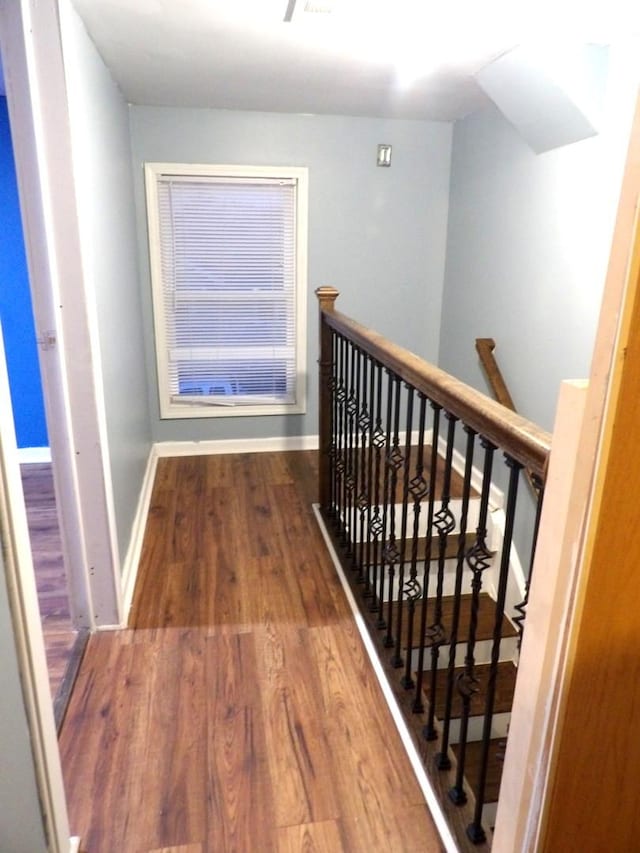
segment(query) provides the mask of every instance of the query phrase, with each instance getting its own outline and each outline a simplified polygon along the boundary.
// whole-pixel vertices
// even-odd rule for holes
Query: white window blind
[[[257,409],[287,410],[301,405],[300,285],[299,230],[298,209],[300,189],[298,176],[253,174],[236,174],[183,174],[154,172],[158,252],[154,290],[160,390],[169,417],[182,410],[227,409],[213,414],[253,413]],[[198,411],[199,416],[213,413]]]

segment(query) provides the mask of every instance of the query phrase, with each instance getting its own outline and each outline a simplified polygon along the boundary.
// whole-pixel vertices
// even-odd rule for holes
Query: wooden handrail
[[[379,363],[392,371],[417,390],[442,407],[515,459],[544,481],[551,440],[549,433],[516,413],[509,411],[499,403],[420,358],[412,352],[390,342],[380,334],[365,327],[336,310],[334,305],[337,292],[332,288],[319,288],[316,292],[320,302],[321,323],[350,339]],[[331,354],[321,351],[321,366]]]
[[[497,401],[515,413],[516,408],[495,357],[493,353],[496,345],[494,339],[490,338],[477,338],[475,342],[476,349],[488,380]]]
[[[475,344],[481,363],[493,392],[498,402],[512,412],[517,411],[503,376],[493,352],[496,345],[493,338],[477,338]],[[531,469],[527,468],[526,473],[527,481],[532,493],[536,498],[538,491],[538,486],[535,481]]]

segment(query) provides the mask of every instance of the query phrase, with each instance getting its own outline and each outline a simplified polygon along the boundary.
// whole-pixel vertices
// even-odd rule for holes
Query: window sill
[[[302,414],[306,413],[306,402],[302,402],[291,404],[243,405],[206,405],[169,403],[161,404],[160,420],[173,419],[235,417],[244,417],[248,416],[257,417],[276,415],[283,415]]]

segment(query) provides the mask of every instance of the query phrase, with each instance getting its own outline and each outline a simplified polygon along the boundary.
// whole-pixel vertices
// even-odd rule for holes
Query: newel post
[[[331,484],[331,455],[333,406],[331,380],[333,373],[333,352],[331,331],[325,320],[325,314],[332,313],[334,309],[334,305],[339,293],[336,289],[330,286],[323,286],[315,290],[319,305],[319,463],[319,499],[321,511],[325,511],[330,507]]]

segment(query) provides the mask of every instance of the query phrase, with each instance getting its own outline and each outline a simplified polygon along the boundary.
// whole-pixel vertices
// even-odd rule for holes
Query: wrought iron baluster
[[[458,545],[456,559],[456,570],[454,592],[454,603],[451,629],[449,637],[450,648],[447,675],[444,716],[442,721],[442,739],[440,752],[436,756],[436,766],[440,769],[449,769],[451,764],[448,752],[454,689],[456,653],[458,641],[458,632],[460,616],[462,582],[465,564],[466,538],[471,488],[471,481],[473,466],[474,445],[476,434],[470,427],[464,426],[467,436],[465,454],[465,463],[462,501],[460,519]]]
[[[344,507],[344,480],[345,466],[344,443],[344,428],[345,414],[344,407],[346,396],[344,376],[345,366],[345,342],[342,336],[338,334],[337,339],[338,356],[336,360],[337,364],[337,385],[335,398],[337,413],[336,422],[337,426],[336,457],[335,465],[336,469],[336,514],[335,519],[336,529],[341,542],[345,542]]]
[[[422,593],[422,588],[417,577],[418,573],[417,569],[419,540],[419,531],[421,507],[422,501],[428,492],[428,487],[424,477],[424,442],[426,411],[426,398],[423,394],[419,394],[418,437],[415,473],[409,484],[409,492],[413,500],[413,520],[411,554],[409,576],[407,581],[404,585],[404,596],[408,603],[407,622],[407,648],[405,672],[401,683],[405,689],[411,689],[415,686],[411,671],[411,664],[414,632],[415,606]]]
[[[482,825],[482,810],[484,805],[493,713],[495,699],[497,672],[500,652],[509,569],[520,471],[524,467],[505,453],[505,461],[510,470],[508,491],[505,514],[505,530],[502,549],[496,604],[491,657],[485,704],[481,759],[473,822],[467,827],[467,835],[473,843],[481,843],[487,838]]]
[[[373,476],[374,490],[374,505],[373,516],[370,523],[370,532],[373,537],[372,556],[371,562],[372,570],[371,580],[372,598],[370,608],[374,613],[378,608],[378,572],[382,573],[382,547],[384,527],[381,506],[386,494],[381,488],[383,449],[386,443],[386,434],[382,425],[382,400],[383,370],[381,365],[376,363],[375,369],[376,379],[375,402],[375,426],[372,434],[371,443],[375,450],[375,463]],[[379,619],[378,628],[384,628],[384,621],[381,625]]]
[[[430,690],[430,704],[427,724],[423,733],[428,740],[434,740],[437,736],[435,725],[435,708],[437,697],[437,676],[440,647],[447,642],[447,632],[442,622],[442,611],[444,576],[448,536],[455,529],[456,521],[450,508],[451,490],[452,459],[457,418],[446,411],[445,416],[448,422],[446,450],[440,508],[434,515],[433,524],[438,534],[438,552],[436,592],[434,614],[434,621],[427,630],[429,641],[431,657]]]
[[[348,520],[348,493],[347,478],[349,457],[348,450],[348,415],[347,410],[348,388],[349,362],[349,341],[344,337],[342,341],[343,349],[343,395],[342,406],[343,410],[342,421],[343,428],[342,443],[342,457],[343,461],[342,482],[342,493],[341,500],[342,510],[341,514],[342,526],[342,544],[348,548],[348,539],[349,535]]]
[[[367,496],[366,519],[366,551],[365,556],[366,568],[364,597],[372,597],[375,601],[375,579],[372,583],[373,540],[372,525],[374,511],[373,504],[375,500],[373,487],[374,445],[374,433],[375,381],[376,377],[375,364],[367,354],[365,365],[369,367],[369,391],[368,395],[369,407],[366,426],[368,445],[366,467],[366,484],[364,490]],[[366,367],[365,369],[365,384],[366,382]]]
[[[385,441],[386,452],[384,462],[383,515],[382,513],[383,528],[381,538],[381,552],[378,599],[378,627],[383,628],[387,624],[384,618],[385,584],[385,572],[387,559],[386,555],[387,549],[387,535],[390,513],[394,512],[393,502],[390,496],[390,467],[388,463],[389,455],[391,451],[392,429],[393,395],[395,383],[395,378],[391,371],[387,369],[386,372],[388,377],[387,386],[387,395]]]
[[[359,513],[357,500],[358,496],[359,472],[360,463],[359,454],[360,434],[358,420],[360,405],[360,349],[354,346],[352,376],[352,404],[353,412],[351,420],[352,434],[352,471],[353,485],[351,498],[352,502],[351,530],[352,546],[352,567],[358,570],[358,580],[362,579],[362,565],[359,560],[360,548],[358,537],[358,519]]]
[[[470,623],[468,633],[464,673],[457,679],[457,688],[462,698],[462,707],[455,784],[449,791],[449,798],[457,805],[466,803],[467,799],[463,784],[466,759],[466,750],[472,697],[479,690],[478,681],[475,675],[475,650],[480,594],[482,587],[482,574],[490,565],[492,556],[486,544],[489,501],[495,446],[482,437],[480,443],[484,450],[483,478],[478,521],[474,542],[467,552],[466,561],[472,571]]]
[[[402,506],[400,548],[398,563],[398,581],[397,616],[395,650],[391,662],[394,667],[398,668],[403,666],[403,660],[401,655],[404,599],[404,574],[406,559],[409,489],[411,458],[411,449],[413,422],[414,390],[410,385],[406,385],[407,393],[406,414],[405,450],[403,464]],[[410,658],[410,650],[407,653]]]
[[[355,535],[354,512],[355,508],[354,445],[355,417],[357,409],[355,390],[355,346],[348,341],[348,386],[346,403],[347,423],[346,446],[346,460],[345,483],[346,487],[345,506],[346,525],[348,530],[347,547],[347,552],[351,557],[352,569],[355,564]]]
[[[368,567],[366,567],[367,548],[366,537],[366,512],[370,504],[370,494],[367,490],[367,444],[370,427],[367,396],[368,390],[367,372],[368,364],[366,354],[358,351],[357,377],[358,393],[357,434],[360,440],[361,448],[356,441],[356,504],[359,516],[358,545],[358,578],[365,586],[364,592],[368,591]]]
[[[429,584],[431,567],[431,555],[434,508],[434,499],[437,477],[439,430],[441,406],[432,401],[429,402],[433,411],[432,430],[432,441],[430,459],[426,537],[425,544],[425,558],[422,589],[422,610],[420,619],[418,657],[415,693],[413,708],[414,713],[422,713],[424,709],[422,690],[424,674],[424,664],[428,603]]]
[[[338,372],[338,345],[336,333],[330,329],[331,338],[332,358],[332,370],[329,382],[331,397],[332,416],[331,425],[331,436],[329,454],[329,466],[330,474],[329,478],[330,488],[330,505],[328,509],[329,516],[333,521],[336,517],[337,498],[336,494],[337,474],[336,468],[337,448],[337,412],[338,406],[337,402]]]
[[[522,643],[524,628],[524,623],[526,615],[526,609],[528,604],[529,594],[535,556],[544,495],[544,490],[542,482],[537,478],[532,477],[537,495],[536,513],[533,534],[531,551],[527,576],[525,584],[524,597],[522,601],[514,607],[517,615],[514,617],[513,622],[518,631],[518,649],[519,651]]]
[[[384,554],[388,580],[387,593],[387,631],[384,641],[384,645],[389,648],[394,647],[393,628],[395,567],[400,557],[396,534],[396,509],[398,478],[398,472],[403,463],[403,455],[400,449],[399,437],[400,423],[400,410],[402,383],[400,377],[394,375],[395,393],[395,399],[393,419],[393,436],[392,443],[388,447],[387,466],[390,470],[390,503],[389,507],[390,521],[387,541]]]

